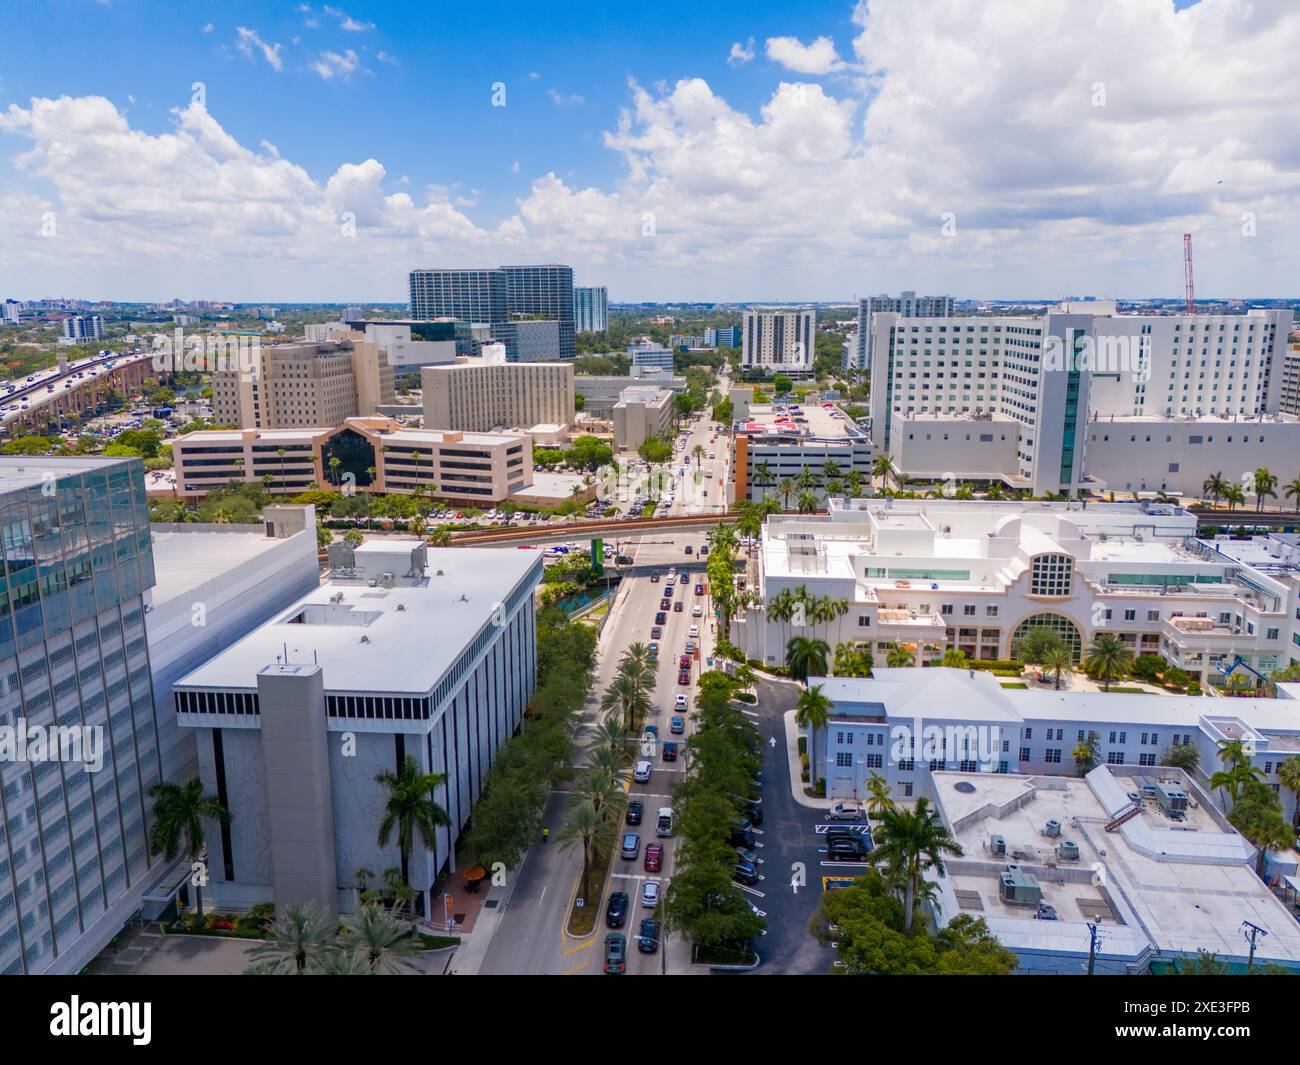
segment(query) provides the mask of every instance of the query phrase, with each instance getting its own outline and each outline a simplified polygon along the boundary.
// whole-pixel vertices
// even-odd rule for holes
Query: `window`
[[[851,752],[838,752],[836,755],[836,766],[842,768],[851,768],[853,764],[853,757]]]
[[[1030,594],[1035,596],[1054,597],[1065,597],[1071,595],[1072,575],[1072,557],[1064,554],[1046,554],[1033,557],[1031,571]]]
[[[1045,762],[1051,764],[1059,764],[1061,761],[1062,750],[1057,748],[1050,748],[1045,750]]]

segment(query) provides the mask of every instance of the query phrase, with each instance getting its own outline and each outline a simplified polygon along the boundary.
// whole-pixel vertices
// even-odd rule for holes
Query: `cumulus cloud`
[[[747,43],[743,45],[739,42],[733,42],[728,57],[728,63],[733,66],[741,66],[755,58],[755,40],[752,36],[747,39]]]
[[[310,64],[310,68],[323,79],[331,80],[337,77],[345,80],[360,68],[360,61],[357,53],[350,48],[341,54],[330,50],[325,50],[314,60]]]
[[[278,43],[272,44],[265,42],[255,30],[237,26],[237,40],[236,45],[241,54],[251,61],[255,60],[255,55],[259,53],[274,70],[279,71],[283,70],[283,61],[281,55],[282,45]]]
[[[767,57],[794,72],[816,75],[822,75],[842,70],[845,65],[838,55],[833,39],[828,36],[820,36],[806,46],[797,37],[769,37],[765,43]]]
[[[1085,13],[1067,0],[1040,0],[1029,15],[1020,0],[991,0],[975,9],[964,0],[872,0],[857,7],[852,52],[822,51],[820,69],[839,61],[866,83],[839,76],[826,85],[789,73],[757,108],[735,106],[699,76],[652,88],[630,81],[626,105],[601,142],[619,160],[617,179],[583,183],[559,170],[535,178],[509,208],[434,186],[412,197],[377,159],[340,159],[320,180],[254,137],[245,144],[196,104],[175,113],[171,129],[145,132],[106,98],[38,100],[0,112],[0,133],[18,144],[13,173],[0,170],[0,208],[9,219],[0,264],[38,288],[122,285],[116,296],[171,295],[177,283],[253,298],[264,292],[319,299],[356,292],[355,278],[370,278],[369,298],[401,298],[406,270],[420,262],[561,261],[641,298],[827,298],[874,290],[931,289],[969,296],[1176,293],[1181,290],[1181,233],[1196,233],[1198,289],[1221,294],[1284,295],[1300,264],[1294,221],[1300,206],[1300,148],[1287,133],[1300,87],[1300,11],[1207,0],[1177,13],[1166,0],[1097,0]],[[58,215],[61,245],[39,239],[39,216],[50,210]],[[810,64],[818,40],[781,55]],[[440,170],[439,180],[474,182],[474,174]],[[340,234],[343,215],[356,219],[356,238]],[[942,231],[944,215],[956,216],[955,236]]]

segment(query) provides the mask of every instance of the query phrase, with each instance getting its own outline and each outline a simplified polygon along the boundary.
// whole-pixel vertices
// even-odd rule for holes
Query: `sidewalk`
[[[792,796],[798,804],[808,808],[826,810],[831,806],[832,800],[805,795],[802,782],[802,766],[798,748],[799,727],[795,720],[797,710],[791,709],[783,714],[786,737],[787,758],[789,771],[789,778]]]

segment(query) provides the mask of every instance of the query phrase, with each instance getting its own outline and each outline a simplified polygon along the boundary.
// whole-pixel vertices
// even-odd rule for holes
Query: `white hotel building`
[[[947,647],[956,647],[972,659],[1014,659],[1023,635],[1039,625],[1058,631],[1078,656],[1099,631],[1115,632],[1135,653],[1157,653],[1207,684],[1221,685],[1236,659],[1264,673],[1300,659],[1300,565],[1270,556],[1273,565],[1253,564],[1250,557],[1196,538],[1196,519],[1190,512],[1165,504],[851,500],[831,499],[826,517],[772,516],[766,522],[758,558],[758,585],[762,602],[737,623],[734,639],[751,656],[768,663],[783,663],[786,643],[796,634],[868,644],[879,663],[895,641],[914,649],[917,663],[938,661]],[[784,590],[802,587],[809,596],[844,600],[848,611],[835,621],[797,628],[789,621],[772,618],[766,607]]]
[[[911,478],[996,480],[1039,494],[1115,488],[1138,491],[1198,492],[1204,475],[1221,470],[1234,481],[1242,471],[1266,464],[1290,477],[1300,451],[1300,421],[1280,415],[1284,357],[1291,320],[1290,310],[1252,310],[1243,315],[1119,315],[1112,301],[1068,301],[1038,316],[910,318],[884,311],[872,315],[872,432],[875,445],[889,454],[899,472]],[[1104,427],[1111,421],[1124,424],[1112,434]],[[1223,451],[1231,434],[1237,453]]]

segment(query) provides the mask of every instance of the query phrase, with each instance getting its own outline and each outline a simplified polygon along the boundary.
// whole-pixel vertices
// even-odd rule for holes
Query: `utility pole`
[[[1241,926],[1244,935],[1250,945],[1247,968],[1247,974],[1251,973],[1256,946],[1257,937],[1269,935],[1268,931],[1248,921],[1243,921]]]
[[[1087,967],[1087,975],[1090,976],[1094,975],[1096,951],[1099,941],[1099,923],[1088,922],[1087,927],[1090,934],[1089,956]],[[1095,921],[1100,922],[1101,917],[1096,917]]]

